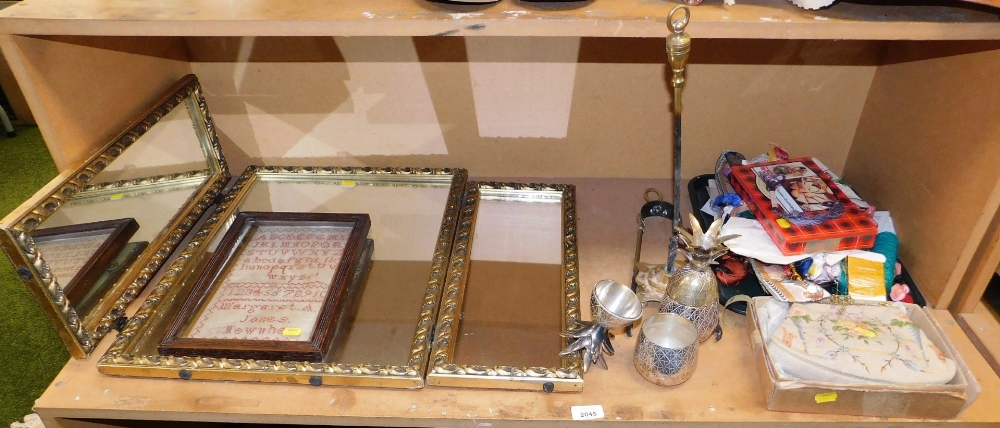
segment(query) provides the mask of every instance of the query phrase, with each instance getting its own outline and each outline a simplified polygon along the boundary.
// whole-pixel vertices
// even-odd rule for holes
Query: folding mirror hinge
[[[121,333],[124,328],[127,324],[128,320],[128,318],[124,316],[120,316],[115,320],[113,325],[112,328],[120,333]]]
[[[223,201],[221,200],[225,197],[225,192],[221,192],[217,194],[216,194],[211,203],[211,205],[217,205]]]

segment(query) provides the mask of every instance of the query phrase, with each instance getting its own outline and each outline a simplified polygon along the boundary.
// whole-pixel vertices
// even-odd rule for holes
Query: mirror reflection
[[[39,251],[44,254],[52,275],[62,279],[63,292],[78,313],[88,312],[96,302],[98,295],[106,290],[146,245],[146,242],[129,243],[129,240],[138,228],[138,224],[132,217],[123,219],[89,222],[81,222],[35,230],[32,235]]]
[[[91,180],[83,190],[70,198],[30,233],[41,255],[86,329],[91,331],[136,278],[140,269],[129,269],[136,260],[144,264],[152,257],[199,190],[219,164],[208,157],[212,150],[197,104],[196,93],[192,93],[169,110]],[[127,219],[129,223],[127,234],[100,227]]]
[[[562,248],[562,205],[559,200],[541,202],[505,200],[490,195],[489,191],[483,190],[477,210],[471,249],[471,260],[465,286],[465,294],[453,358],[454,364],[531,367],[556,367],[560,365],[561,333],[563,313]]]
[[[60,239],[39,247],[42,257],[49,263],[56,280],[63,286],[65,293],[76,310],[79,317],[86,322],[101,315],[93,309],[112,305],[114,299],[110,299],[103,305],[97,305],[102,295],[112,290],[124,272],[165,229],[198,188],[199,183],[157,193],[124,194],[98,201],[82,200],[69,202],[45,221],[41,226],[31,233],[37,244],[37,237],[72,226],[85,226],[112,220],[122,215],[129,215],[136,224],[136,230],[127,240],[125,245],[108,254],[97,254],[97,248],[74,251],[77,243],[69,239]],[[59,268],[66,251],[73,251],[77,258],[105,257],[105,263],[92,267],[102,273],[104,279],[82,282],[73,288],[78,290],[66,291],[66,285],[73,283],[81,273]],[[82,296],[91,296],[87,300]]]
[[[135,143],[92,179],[91,183],[98,187],[102,183],[145,178],[199,170],[208,170],[209,164],[204,149],[204,145],[195,131],[196,122],[191,111],[192,96],[166,114]]]

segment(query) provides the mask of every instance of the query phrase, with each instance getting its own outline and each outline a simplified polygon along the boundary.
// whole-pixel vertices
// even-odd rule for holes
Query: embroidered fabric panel
[[[792,304],[786,317],[770,338],[770,347],[808,364],[787,364],[783,369],[793,368],[799,373],[788,373],[797,378],[810,379],[810,373],[802,373],[803,367],[828,372],[877,383],[924,384],[941,384],[949,382],[955,376],[956,366],[953,360],[944,356],[940,349],[931,342],[923,331],[907,317],[901,309],[894,307],[852,305]],[[827,373],[818,373],[815,377],[822,378]]]

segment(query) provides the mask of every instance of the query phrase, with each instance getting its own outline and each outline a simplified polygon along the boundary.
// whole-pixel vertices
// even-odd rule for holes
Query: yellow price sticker
[[[302,333],[302,328],[284,328],[282,332],[283,336],[300,336]]]
[[[352,180],[345,180],[341,182],[341,186],[344,187],[354,187],[356,186],[356,182]]]
[[[826,393],[816,394],[814,398],[816,403],[818,404],[830,402],[835,402],[837,399],[837,392],[828,392]]]
[[[116,200],[120,199],[124,197],[124,194],[122,193],[116,193],[118,194],[114,194],[109,197],[110,200]]]
[[[783,218],[779,218],[776,222],[782,228],[787,229],[791,227],[791,225],[787,220]]]

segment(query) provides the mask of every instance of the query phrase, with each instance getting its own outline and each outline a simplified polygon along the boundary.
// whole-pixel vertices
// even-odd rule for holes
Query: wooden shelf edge
[[[376,4],[362,0],[285,0],[233,2],[221,0],[180,0],[163,4],[128,0],[27,0],[0,11],[0,33],[27,35],[162,36],[531,36],[554,37],[661,37],[667,36],[666,18],[672,8],[680,3],[674,0],[648,0],[628,3],[615,0],[542,4],[508,0],[480,6],[433,3],[425,0],[382,0]],[[879,6],[841,3],[824,10],[810,11],[799,9],[786,0],[742,0],[734,6],[723,5],[721,0],[709,0],[698,6],[692,6],[689,33],[698,38],[802,39],[907,40],[977,40],[1000,39],[1000,9],[961,7],[965,4],[957,1],[954,6]]]
[[[425,36],[518,37],[606,37],[663,38],[669,34],[662,22],[641,20],[516,21],[477,19],[410,21],[382,21],[375,23],[368,21],[235,21],[108,21],[1,18],[0,34],[24,35],[135,36],[186,36],[201,37],[224,36],[341,36],[418,37]],[[694,38],[724,39],[881,40],[1000,40],[1000,23],[948,23],[914,22],[882,23],[834,22],[819,24],[796,22],[722,22],[692,23],[687,32]]]

